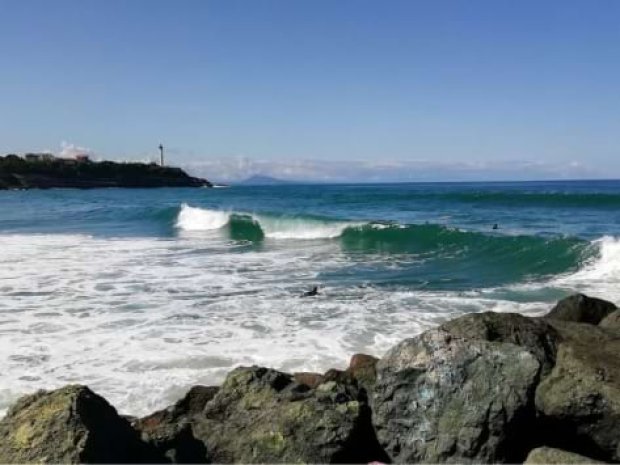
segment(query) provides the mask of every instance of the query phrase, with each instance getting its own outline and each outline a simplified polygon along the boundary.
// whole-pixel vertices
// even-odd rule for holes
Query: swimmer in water
[[[318,287],[319,286],[314,286],[311,290],[303,293],[301,297],[307,297],[316,296],[319,294]]]

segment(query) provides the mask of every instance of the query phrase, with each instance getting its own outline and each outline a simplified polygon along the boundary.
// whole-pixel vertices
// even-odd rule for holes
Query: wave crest
[[[591,242],[592,246],[596,249],[596,254],[586,261],[580,269],[574,273],[561,277],[556,280],[556,284],[567,286],[585,288],[591,288],[593,287],[607,289],[608,287],[611,294],[616,294],[617,283],[620,281],[620,238],[608,236],[605,236]]]
[[[178,215],[176,223],[177,228],[188,231],[204,231],[221,229],[228,224],[230,217],[230,213],[221,211],[204,209],[190,206],[186,204],[182,204],[181,208]]]
[[[345,229],[356,224],[354,223],[317,218],[260,215],[238,212],[229,212],[193,207],[183,204],[177,218],[176,227],[186,231],[209,231],[227,228],[232,238],[252,240],[265,238],[276,239],[331,239],[340,237]]]

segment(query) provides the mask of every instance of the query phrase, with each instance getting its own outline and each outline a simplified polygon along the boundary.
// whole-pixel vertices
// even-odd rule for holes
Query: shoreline
[[[365,354],[354,354],[348,368],[320,373],[285,373],[262,367],[239,367],[230,372],[221,386],[195,386],[176,404],[142,418],[121,417],[108,402],[84,386],[72,385],[51,391],[41,391],[18,400],[0,422],[0,462],[170,462],[174,463],[289,462],[415,462],[540,463],[570,463],[620,460],[620,362],[620,310],[610,302],[577,294],[562,300],[544,317],[528,317],[512,313],[482,313],[466,314],[397,344],[380,359]],[[58,437],[69,438],[66,443],[53,440]],[[119,444],[113,451],[103,445]]]

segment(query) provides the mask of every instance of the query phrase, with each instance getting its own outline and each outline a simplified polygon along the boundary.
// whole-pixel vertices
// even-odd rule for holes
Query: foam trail
[[[186,204],[182,204],[181,209],[178,215],[176,226],[180,229],[188,231],[199,231],[216,230],[221,228],[228,224],[230,218],[230,214],[226,212],[198,208],[190,206]]]

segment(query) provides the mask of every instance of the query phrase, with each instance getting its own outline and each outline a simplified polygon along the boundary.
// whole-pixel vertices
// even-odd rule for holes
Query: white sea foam
[[[258,224],[266,237],[272,239],[327,239],[339,237],[347,227],[355,226],[359,223],[328,221],[324,221],[316,219],[288,217],[271,217],[264,215],[240,212],[227,212],[195,207],[183,203],[175,225],[180,229],[187,231],[207,231],[220,229],[229,224],[232,213],[250,218]]]
[[[183,237],[174,240],[145,238],[107,239],[75,235],[0,235],[0,352],[0,411],[25,392],[72,383],[85,383],[110,400],[123,413],[142,415],[175,401],[193,384],[218,384],[233,366],[257,364],[289,371],[321,371],[331,367],[344,367],[352,353],[363,352],[380,355],[395,343],[466,311],[514,311],[537,316],[548,310],[549,304],[543,301],[515,302],[482,292],[431,292],[349,286],[324,288],[317,299],[299,299],[300,293],[319,280],[319,274],[352,265],[334,241],[307,242],[302,250],[281,240],[276,246],[239,253],[224,240]],[[616,239],[604,238],[597,242],[602,256],[576,273],[556,279],[555,285],[567,287],[589,286],[588,291],[603,298],[614,298],[618,293],[620,243]],[[205,224],[217,224],[210,218]]]
[[[567,287],[585,292],[594,292],[598,294],[602,294],[613,300],[620,301],[620,239],[610,236],[606,236],[592,242],[598,249],[598,255],[576,272],[558,277],[553,280],[553,284],[560,286]]]
[[[230,213],[221,211],[204,209],[190,206],[186,204],[183,204],[177,217],[176,226],[181,229],[188,231],[201,231],[216,230],[221,228],[228,224],[230,217]]]

